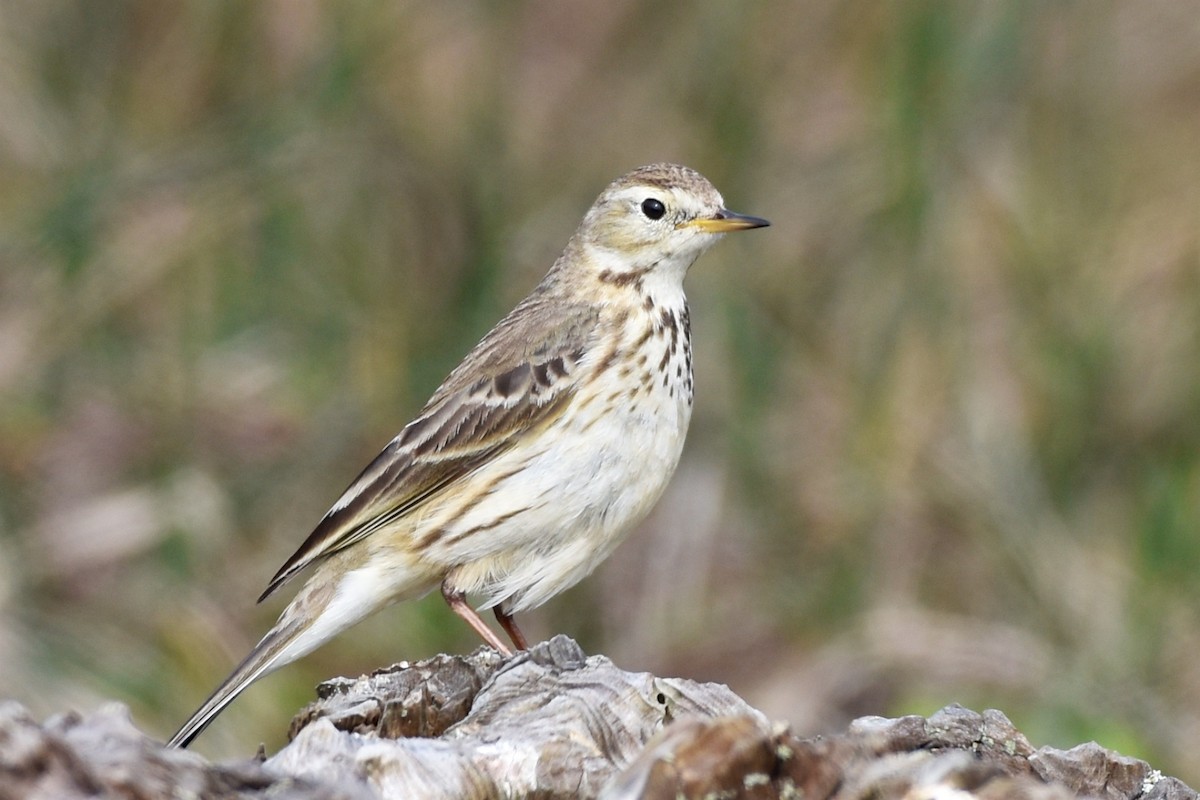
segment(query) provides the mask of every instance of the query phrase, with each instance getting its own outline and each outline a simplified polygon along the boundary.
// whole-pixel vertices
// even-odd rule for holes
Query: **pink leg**
[[[499,623],[506,632],[514,645],[519,650],[528,650],[527,640],[517,625],[514,616],[503,610],[502,606],[498,605],[494,609],[495,616]]]
[[[504,655],[512,655],[512,651],[501,640],[484,622],[466,601],[464,592],[451,590],[447,583],[443,582],[441,589],[443,597],[451,609],[455,613],[468,623],[485,642]]]

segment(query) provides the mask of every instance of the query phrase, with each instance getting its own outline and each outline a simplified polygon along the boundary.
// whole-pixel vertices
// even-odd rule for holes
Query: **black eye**
[[[665,205],[659,200],[654,198],[648,198],[642,202],[641,209],[645,216],[652,220],[659,220],[665,215],[666,211]]]

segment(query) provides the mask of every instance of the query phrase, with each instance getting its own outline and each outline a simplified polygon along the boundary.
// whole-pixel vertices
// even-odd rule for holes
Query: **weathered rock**
[[[398,798],[420,792],[427,797],[484,797],[499,792],[520,795],[536,791],[547,797],[595,796],[622,766],[633,761],[657,732],[680,716],[734,716],[751,721],[756,730],[766,731],[767,719],[723,686],[620,671],[604,656],[587,657],[574,641],[560,636],[505,661],[484,649],[464,658],[439,657],[416,665],[385,670],[351,683],[323,684],[321,699],[300,714],[304,727],[293,724],[296,739],[267,764],[289,774],[326,773],[351,766],[377,783],[386,782]],[[444,730],[436,741],[418,738],[395,740],[361,736],[401,728]],[[396,725],[396,720],[437,719],[435,725]],[[432,680],[433,668],[438,672],[435,693],[413,687]],[[335,744],[333,727],[356,736]],[[415,684],[408,675],[421,676]]]
[[[1001,712],[948,707],[931,717],[861,718],[840,734],[800,740],[784,724],[773,725],[724,686],[624,672],[602,656],[587,657],[572,640],[560,636],[508,659],[485,649],[464,657],[441,656],[414,664],[403,664],[354,680],[338,679],[319,686],[319,699],[293,720],[291,743],[270,759],[216,765],[186,751],[170,750],[136,730],[123,707],[112,705],[86,717],[69,713],[38,724],[16,703],[0,703],[0,800],[32,798],[343,798],[347,799],[536,797],[543,798],[804,798],[808,800],[1056,800],[1079,797],[1125,800],[1196,800],[1196,793],[1177,780],[1165,778],[1145,764],[1089,744],[1068,750],[1034,749]]]
[[[212,764],[200,756],[183,750],[167,749],[135,728],[124,705],[111,704],[86,717],[70,712],[39,724],[18,703],[0,701],[0,800],[65,800],[105,798],[132,798],[148,800],[163,798],[270,798],[282,800],[317,800],[323,798],[362,800],[379,797],[359,782],[340,785],[307,781],[268,770],[257,761],[249,760],[232,764]]]

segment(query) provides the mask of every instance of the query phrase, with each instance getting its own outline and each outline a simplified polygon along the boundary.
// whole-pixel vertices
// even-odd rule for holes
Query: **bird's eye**
[[[666,211],[665,205],[659,200],[654,198],[648,198],[642,202],[641,209],[644,215],[651,220],[659,220],[665,215]]]

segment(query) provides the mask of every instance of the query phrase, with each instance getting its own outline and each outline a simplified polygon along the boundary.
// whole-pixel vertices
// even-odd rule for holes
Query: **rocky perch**
[[[319,698],[293,720],[290,744],[270,759],[214,764],[191,752],[167,749],[135,728],[123,706],[114,705],[87,717],[67,713],[39,725],[18,703],[0,703],[0,799],[10,798],[498,798],[803,798],[807,800],[944,800],[1095,797],[1110,800],[1193,800],[1195,791],[1140,762],[1086,743],[1067,751],[1033,747],[1002,713],[949,706],[931,717],[861,718],[842,733],[805,739],[770,721],[723,686],[621,671],[603,656],[587,657],[573,640],[560,636],[508,659],[485,649],[464,657],[440,656],[414,664],[403,663],[356,680],[335,679],[319,686]]]

